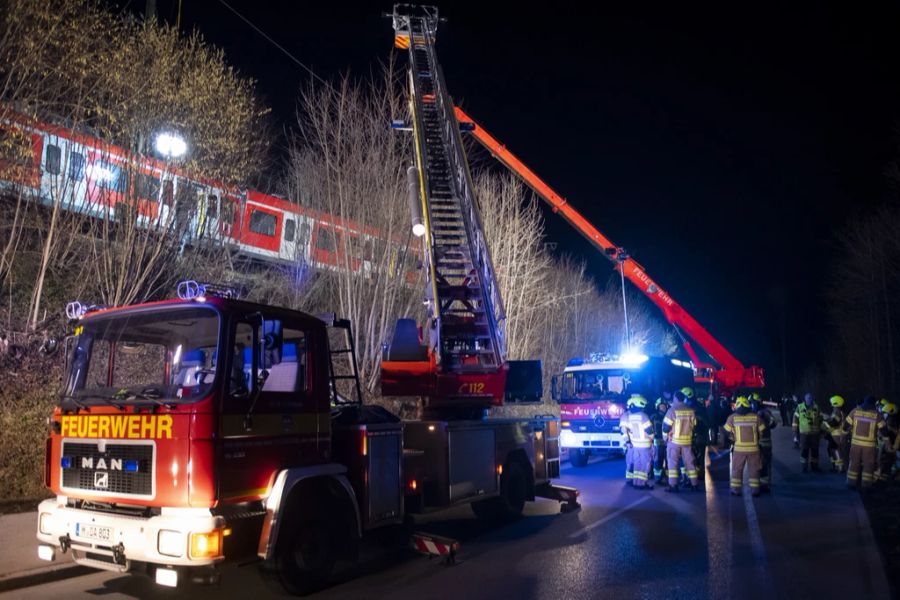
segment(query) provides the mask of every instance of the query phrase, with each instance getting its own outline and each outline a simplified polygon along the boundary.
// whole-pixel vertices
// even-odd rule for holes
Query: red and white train
[[[401,252],[404,241],[395,241],[388,250],[385,239],[375,229],[251,189],[242,190],[218,182],[197,177],[162,161],[149,157],[140,157],[140,164],[130,168],[125,167],[133,157],[118,147],[68,129],[15,115],[0,121],[0,192],[22,192],[48,206],[58,203],[62,208],[103,219],[116,218],[117,212],[137,208],[137,219],[147,227],[177,223],[187,242],[204,239],[225,243],[241,257],[275,264],[306,265],[315,269],[339,270],[349,265],[352,270],[368,272],[390,250],[391,268],[399,268],[395,261],[403,260],[402,269],[408,281],[415,281],[415,252]]]

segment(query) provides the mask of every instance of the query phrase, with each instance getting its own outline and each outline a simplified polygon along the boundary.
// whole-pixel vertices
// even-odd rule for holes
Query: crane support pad
[[[415,551],[428,556],[438,556],[446,558],[449,563],[453,563],[460,547],[459,541],[453,539],[420,532],[416,532],[411,535],[410,545]]]
[[[535,493],[536,496],[559,501],[563,512],[570,512],[576,510],[581,507],[578,501],[580,493],[578,489],[572,487],[557,485],[548,483],[536,488]]]

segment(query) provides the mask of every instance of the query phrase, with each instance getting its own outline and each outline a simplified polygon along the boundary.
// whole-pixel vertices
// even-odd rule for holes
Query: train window
[[[84,177],[85,158],[81,153],[75,152],[70,152],[69,173],[69,179],[75,181],[81,181]]]
[[[293,242],[295,237],[296,223],[293,219],[287,219],[285,222],[284,240],[287,242]]]
[[[141,173],[137,175],[135,183],[137,196],[141,198],[154,200],[158,199],[160,187],[160,179],[151,175]]]
[[[33,154],[33,150],[28,137],[25,133],[17,129],[10,129],[0,128],[0,156],[8,163],[19,165],[26,165],[32,160]]]
[[[207,205],[207,212],[208,218],[212,219],[216,219],[218,215],[218,195],[209,195]]]
[[[118,166],[102,161],[95,164],[92,171],[92,177],[100,188],[113,190],[120,193],[124,193],[126,186],[125,184],[126,176]]]
[[[277,218],[275,215],[261,211],[253,210],[250,215],[249,230],[255,233],[268,236],[276,236]]]
[[[47,147],[46,161],[45,166],[47,172],[51,174],[56,175],[60,173],[61,153],[59,146],[50,144]]]
[[[331,229],[326,227],[320,227],[316,239],[316,249],[333,252],[337,249],[338,243],[338,234]]]
[[[234,223],[236,214],[236,206],[234,201],[230,200],[225,200],[222,210],[222,222],[230,224]]]
[[[364,260],[372,262],[373,258],[373,247],[374,249],[373,241],[370,237],[364,240],[363,252],[363,256]]]
[[[167,180],[162,183],[162,197],[163,203],[167,206],[171,206],[173,203],[173,180]]]
[[[300,233],[298,243],[302,248],[306,249],[309,243],[311,227],[308,223],[302,223],[300,227]]]

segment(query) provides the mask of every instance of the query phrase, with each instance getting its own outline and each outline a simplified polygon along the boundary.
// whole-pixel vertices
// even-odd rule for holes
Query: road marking
[[[640,504],[652,498],[652,496],[645,496],[638,499],[626,506],[615,511],[595,522],[569,535],[569,539],[578,537],[587,532],[596,528],[617,517]]]

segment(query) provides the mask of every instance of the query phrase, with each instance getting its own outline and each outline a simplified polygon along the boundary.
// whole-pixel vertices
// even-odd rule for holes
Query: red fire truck
[[[147,572],[160,584],[173,586],[184,580],[215,581],[218,566],[227,559],[258,558],[263,570],[293,592],[305,592],[326,582],[337,559],[355,559],[360,539],[372,531],[402,524],[415,514],[470,502],[478,517],[503,521],[520,515],[526,501],[543,495],[575,508],[577,491],[550,485],[559,472],[558,419],[486,419],[486,409],[509,401],[536,401],[542,392],[539,361],[507,361],[503,333],[503,309],[477,213],[459,131],[434,53],[437,9],[399,5],[394,10],[395,45],[409,49],[411,112],[417,152],[411,192],[426,227],[423,249],[429,276],[429,321],[424,342],[415,322],[400,320],[384,356],[382,377],[385,393],[423,396],[425,419],[402,422],[383,408],[361,405],[349,322],[238,300],[229,290],[189,281],[179,288],[179,299],[96,311],[72,304],[68,314],[76,323],[63,395],[53,415],[46,453],[45,480],[55,497],[40,504],[37,538],[42,559],[71,551],[77,563],[115,571]],[[438,553],[454,553],[454,544],[429,539],[420,545]],[[334,348],[328,334],[343,330],[347,342]],[[349,383],[357,398],[338,393],[341,383]],[[350,358],[348,369],[335,364],[339,357]]]

